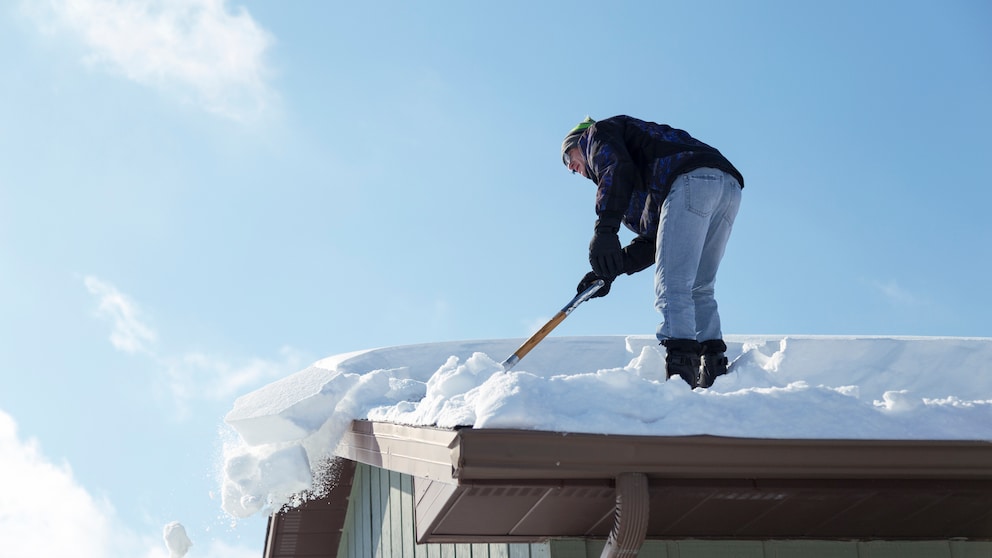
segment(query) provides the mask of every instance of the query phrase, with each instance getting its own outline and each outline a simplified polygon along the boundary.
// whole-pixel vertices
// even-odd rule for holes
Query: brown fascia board
[[[992,479],[992,443],[971,441],[751,439],[707,436],[661,437],[547,433],[498,430],[461,431],[453,448],[454,476],[459,479],[542,478],[566,479],[615,477],[623,472],[641,472],[653,477],[674,478],[804,478],[839,479],[879,478]]]
[[[354,420],[335,450],[338,456],[369,465],[425,479],[452,483],[452,472],[451,447],[459,431],[429,427],[413,427],[389,423]]]
[[[637,472],[664,479],[816,478],[821,479],[992,479],[992,443],[985,441],[934,440],[869,440],[765,439],[706,436],[643,436],[559,433],[540,431],[467,428],[452,430],[356,420],[338,448],[338,454],[349,459],[435,481],[458,483],[476,480],[520,480],[613,479],[620,473]]]
[[[621,519],[617,478],[631,475],[644,476],[647,485],[638,496],[650,500],[645,536],[656,539],[701,538],[771,539],[948,539],[992,540],[992,443],[984,441],[899,440],[808,440],[755,439],[708,436],[649,436],[573,434],[521,430],[443,429],[356,420],[336,450],[341,457],[414,476],[417,541],[422,542],[536,541],[559,537],[606,537]]]

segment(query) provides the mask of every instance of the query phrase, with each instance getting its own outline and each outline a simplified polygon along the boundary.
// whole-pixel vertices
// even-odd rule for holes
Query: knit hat
[[[596,121],[587,116],[584,120],[574,127],[566,136],[562,144],[562,157],[563,163],[567,164],[565,157],[569,150],[577,146],[580,136]]]

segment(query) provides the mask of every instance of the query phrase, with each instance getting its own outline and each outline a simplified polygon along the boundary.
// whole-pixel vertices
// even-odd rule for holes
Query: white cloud
[[[291,347],[281,347],[278,359],[273,360],[255,357],[245,358],[227,358],[200,352],[165,354],[158,348],[158,333],[144,321],[142,312],[136,303],[110,283],[94,276],[86,276],[83,280],[86,287],[97,299],[98,306],[97,315],[113,324],[110,340],[115,349],[128,353],[145,355],[151,359],[159,375],[154,379],[166,384],[182,417],[187,416],[189,404],[196,399],[216,401],[229,399],[301,368],[306,358]]]
[[[284,360],[276,361],[258,358],[253,358],[239,364],[233,365],[228,361],[200,353],[191,353],[184,355],[179,363],[170,369],[175,380],[185,383],[199,382],[208,396],[218,399],[227,398],[238,395],[251,388],[265,383],[286,373],[287,369],[298,370],[303,363],[301,355],[290,347],[284,347],[279,351]]]
[[[259,358],[243,359],[235,362],[207,354],[192,352],[162,359],[162,364],[166,369],[167,379],[170,390],[182,416],[187,415],[189,402],[196,399],[229,400],[250,390],[301,368],[304,360],[298,352],[285,346],[280,352],[282,359],[277,361]]]
[[[213,558],[258,558],[260,550],[252,548],[248,548],[241,546],[235,546],[227,544],[222,541],[213,541],[204,555]]]
[[[230,11],[225,0],[50,0],[41,8],[31,8],[41,29],[68,34],[79,40],[87,50],[85,61],[144,85],[156,88],[189,100],[210,112],[241,121],[257,118],[271,108],[275,96],[267,82],[269,71],[264,56],[274,41],[272,35],[259,25],[243,6]]]
[[[18,434],[16,421],[0,409],[0,540],[3,556],[18,557],[47,557],[102,558],[121,556],[143,556],[147,558],[167,558],[169,554],[160,534],[142,535],[125,526],[110,503],[95,497],[76,480],[69,464],[55,463],[43,454],[37,441],[32,439],[22,440]],[[203,555],[217,558],[245,558],[258,555],[258,549],[233,546],[215,539],[204,544],[211,551]]]
[[[83,488],[77,484],[68,465],[52,463],[43,456],[35,440],[20,441],[14,419],[0,410],[0,522],[0,538],[5,556],[71,556],[75,558],[101,558],[110,555],[107,551],[111,544],[112,527],[110,517],[112,511],[107,503],[96,500]]]
[[[922,299],[914,293],[903,287],[894,280],[890,280],[885,282],[877,281],[872,281],[871,286],[881,293],[884,297],[892,303],[901,306],[917,306],[923,303]]]
[[[111,321],[114,327],[110,337],[111,343],[119,350],[130,353],[147,353],[151,351],[151,347],[156,341],[157,336],[154,331],[141,320],[139,308],[125,295],[119,292],[114,286],[104,282],[94,276],[87,276],[83,280],[89,292],[99,298],[98,315]]]

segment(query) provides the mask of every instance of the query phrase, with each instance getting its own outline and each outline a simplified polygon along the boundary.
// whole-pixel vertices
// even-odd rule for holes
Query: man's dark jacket
[[[686,132],[667,125],[644,121],[629,116],[621,115],[598,121],[589,127],[579,140],[578,146],[585,156],[587,176],[598,185],[596,201],[597,227],[604,226],[617,230],[622,222],[639,236],[625,251],[625,273],[633,273],[651,265],[654,260],[654,244],[659,222],[661,207],[677,176],[704,167],[720,169],[735,177],[743,188],[744,181],[741,173],[716,149],[692,137]]]

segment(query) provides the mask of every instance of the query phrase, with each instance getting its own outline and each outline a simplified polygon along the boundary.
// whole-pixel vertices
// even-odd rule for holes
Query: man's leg
[[[705,240],[695,283],[693,287],[693,297],[696,312],[697,338],[701,343],[701,366],[697,383],[699,387],[708,388],[713,384],[715,378],[727,372],[728,361],[725,354],[727,348],[722,336],[721,322],[715,297],[715,284],[718,269],[724,253],[741,200],[741,192],[737,180],[723,172],[723,194],[711,217],[710,226]]]
[[[696,321],[695,338],[701,342],[722,339],[722,331],[717,302],[715,298],[715,284],[718,270],[724,254],[741,201],[741,190],[736,180],[728,174],[718,171],[721,175],[720,194],[710,216],[710,221],[703,244],[692,292]]]
[[[657,336],[661,342],[672,339],[685,339],[698,340],[697,329],[696,303],[694,293],[710,228],[711,218],[723,194],[723,172],[712,169],[698,169],[676,178],[671,190],[662,207],[656,245],[656,271],[655,276],[656,308],[662,315],[663,320],[658,329]]]
[[[656,309],[662,314],[663,322],[658,326],[657,338],[666,348],[666,377],[678,375],[693,388],[697,387],[701,363],[700,357],[701,347],[697,339],[697,323],[695,303],[693,295],[710,225],[710,220],[720,196],[721,177],[712,169],[700,169],[677,177],[662,207],[656,246]]]

